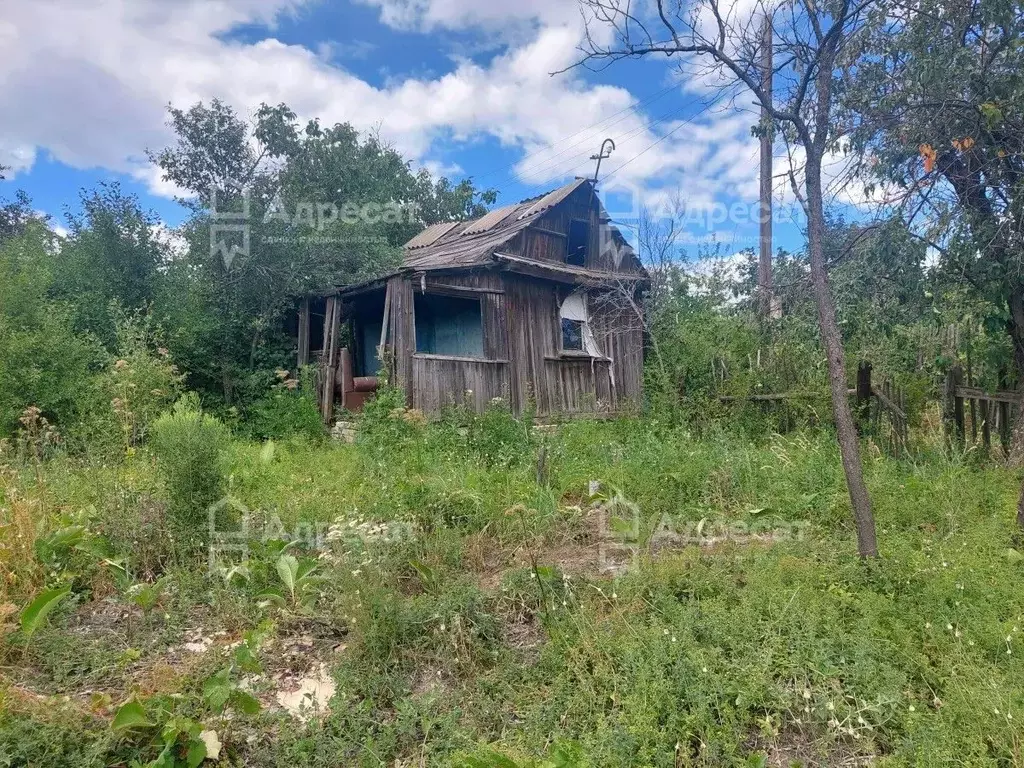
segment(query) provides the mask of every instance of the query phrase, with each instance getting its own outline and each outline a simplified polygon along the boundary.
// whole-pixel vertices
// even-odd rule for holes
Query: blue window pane
[[[583,351],[583,325],[582,321],[562,318],[561,322],[562,334],[562,346],[563,350],[570,350]]]

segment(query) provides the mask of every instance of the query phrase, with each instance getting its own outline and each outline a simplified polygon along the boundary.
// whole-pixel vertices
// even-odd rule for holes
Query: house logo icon
[[[218,189],[213,185],[210,190],[211,209],[210,214],[210,252],[213,257],[221,256],[226,270],[230,270],[236,256],[248,257],[250,253],[250,202],[248,190],[241,193],[241,211],[227,211],[218,209]],[[240,242],[228,243],[228,235],[234,235]]]

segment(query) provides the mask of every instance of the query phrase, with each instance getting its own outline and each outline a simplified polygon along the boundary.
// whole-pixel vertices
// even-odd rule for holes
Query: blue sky
[[[690,253],[696,254],[698,242],[714,238],[728,253],[756,244],[756,226],[748,213],[757,200],[757,143],[749,131],[756,118],[745,95],[707,105],[720,94],[703,81],[682,75],[663,61],[622,62],[598,74],[579,69],[552,78],[549,73],[575,62],[583,31],[575,0],[175,0],[8,0],[0,27],[0,101],[7,107],[0,131],[0,163],[14,168],[0,185],[0,198],[26,189],[38,209],[62,219],[65,208],[75,209],[80,189],[117,179],[173,228],[187,213],[173,199],[175,191],[145,159],[145,150],[170,144],[165,108],[219,97],[246,115],[263,102],[289,104],[303,119],[313,117],[378,131],[415,165],[456,179],[471,175],[480,187],[497,189],[500,204],[534,195],[594,170],[590,156],[608,136],[618,147],[601,168],[610,209],[627,224],[639,200],[658,212],[685,205]],[[803,240],[798,226],[781,222],[776,228],[776,245],[796,249]]]

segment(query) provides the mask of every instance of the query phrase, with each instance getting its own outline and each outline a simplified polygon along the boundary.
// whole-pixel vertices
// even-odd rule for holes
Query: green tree
[[[283,329],[297,297],[386,273],[400,263],[400,246],[428,223],[482,213],[495,194],[477,191],[468,180],[455,185],[413,171],[401,155],[374,136],[362,137],[347,123],[326,127],[314,120],[302,126],[287,105],[261,105],[250,125],[216,99],[209,105],[197,104],[187,110],[170,109],[171,123],[178,137],[174,146],[149,154],[169,180],[191,193],[185,201],[194,214],[183,228],[188,253],[171,263],[158,305],[163,325],[174,330],[169,341],[176,358],[190,373],[190,384],[209,391],[218,390],[226,403],[263,394],[273,381],[272,369],[291,364],[292,343]],[[243,212],[249,248],[231,254],[231,245],[243,245],[242,236],[222,240],[216,230],[221,212]]]
[[[836,96],[856,71],[861,38],[877,21],[873,11],[874,1],[827,0],[821,3],[786,4],[777,9],[758,2],[756,16],[770,15],[770,41],[763,40],[761,18],[752,19],[749,6],[739,10],[717,0],[684,4],[656,0],[653,6],[635,10],[626,5],[602,0],[581,0],[590,24],[581,65],[603,66],[618,60],[642,57],[675,56],[701,60],[726,96],[742,90],[752,95],[768,116],[768,123],[756,126],[756,131],[780,135],[803,153],[802,182],[793,181],[806,212],[810,280],[817,310],[819,330],[829,374],[833,416],[857,534],[859,552],[864,558],[878,555],[874,517],[863,474],[858,440],[847,394],[848,385],[843,347],[827,271],[825,200],[822,169],[825,156],[836,149],[842,133],[838,123],[839,105]],[[775,50],[774,94],[763,87],[766,79],[760,67],[760,52],[766,41]]]
[[[23,232],[0,242],[0,434],[8,434],[15,430],[23,410],[31,405],[37,406],[50,421],[64,427],[78,420],[96,405],[98,392],[96,373],[106,359],[102,349],[91,337],[76,335],[72,325],[72,314],[68,307],[50,297],[54,261],[53,236],[42,220],[27,221]]]
[[[62,244],[59,257],[54,264],[54,276],[51,292],[55,297],[65,300],[74,308],[75,326],[78,331],[94,333],[111,350],[116,344],[115,322],[119,308],[129,312],[147,309],[155,297],[161,271],[167,261],[166,247],[157,238],[158,219],[155,214],[143,211],[136,196],[124,194],[118,184],[101,183],[95,190],[81,193],[82,214],[68,214],[69,235]]]
[[[988,324],[1002,326],[1012,342],[1018,382],[1024,382],[1024,228],[1024,47],[1024,6],[1009,0],[964,3],[945,0],[929,0],[911,5],[886,4],[886,19],[862,45],[870,53],[842,95],[849,121],[857,126],[851,135],[861,159],[861,174],[870,184],[882,185],[915,233],[938,251],[942,275],[951,283],[968,284],[994,309]]]

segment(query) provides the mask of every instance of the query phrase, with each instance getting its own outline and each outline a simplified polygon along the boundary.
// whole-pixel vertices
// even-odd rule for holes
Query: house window
[[[562,317],[561,319],[562,341],[562,349],[570,351],[583,351],[583,321]]]
[[[422,294],[416,293],[414,301],[416,344],[416,352],[461,357],[484,357],[481,303],[479,299],[456,297],[437,294]]]
[[[589,324],[586,296],[583,292],[577,292],[568,296],[562,301],[559,312],[561,331],[561,348],[563,352],[582,352],[597,358],[601,355]]]
[[[567,264],[578,266],[584,266],[585,264],[589,241],[590,229],[589,222],[582,220],[571,220],[570,222],[567,246],[567,255],[566,260]]]

